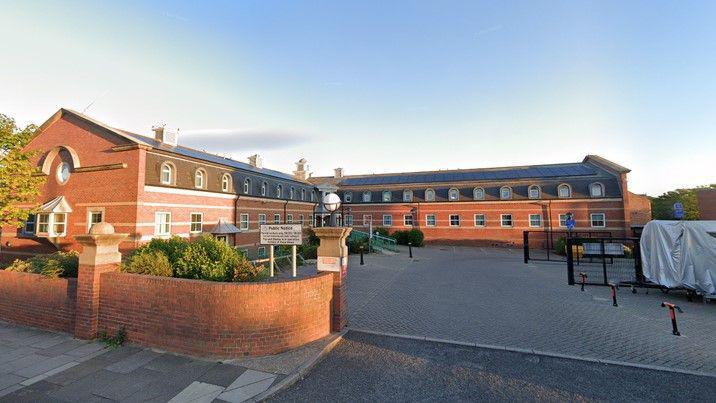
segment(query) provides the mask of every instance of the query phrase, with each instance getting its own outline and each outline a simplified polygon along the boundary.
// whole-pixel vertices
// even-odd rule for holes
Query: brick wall
[[[57,331],[72,332],[74,328],[74,318],[76,294],[76,279],[50,279],[37,274],[12,272],[0,269],[0,318],[11,322],[43,328]]]
[[[114,335],[121,326],[126,327],[129,340],[139,344],[161,348],[180,353],[207,356],[233,357],[274,354],[294,348],[328,335],[330,330],[330,301],[332,297],[332,278],[329,273],[298,280],[266,283],[223,283],[117,273],[103,273],[101,277],[100,296],[99,329]]]
[[[649,222],[652,218],[651,200],[648,196],[630,193],[630,209],[631,225],[644,225]]]
[[[716,220],[716,189],[704,189],[702,190],[697,190],[696,194],[700,217],[701,220]]]

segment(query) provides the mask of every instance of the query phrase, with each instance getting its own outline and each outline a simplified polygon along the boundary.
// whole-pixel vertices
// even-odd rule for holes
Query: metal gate
[[[566,240],[569,238],[611,238],[611,232],[607,231],[574,231],[570,232],[566,230],[561,231],[547,230],[530,230],[528,231],[523,231],[523,240],[524,262],[528,264],[529,260],[542,261],[558,261],[563,262],[567,260],[566,247]]]
[[[625,284],[636,285],[645,283],[641,263],[639,238],[632,238],[592,237],[588,238],[566,238],[566,256],[568,284],[572,285],[580,283],[591,285]]]

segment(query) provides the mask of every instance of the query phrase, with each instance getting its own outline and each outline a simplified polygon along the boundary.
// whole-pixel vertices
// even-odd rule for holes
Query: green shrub
[[[239,263],[242,258],[237,251],[222,241],[217,240],[211,236],[205,235],[187,246],[174,268],[176,277],[208,280],[215,281],[231,281],[233,277],[233,270]]]
[[[169,260],[165,254],[158,250],[145,249],[137,253],[133,254],[131,258],[122,266],[122,271],[128,273],[140,274],[171,277],[173,274],[172,267]]]
[[[142,250],[147,249],[154,251],[161,251],[167,258],[171,266],[175,268],[185,251],[189,247],[190,242],[182,237],[174,236],[168,239],[161,239],[157,238],[153,239],[147,244],[139,248],[138,253]]]
[[[415,229],[409,230],[400,230],[393,232],[391,236],[395,239],[397,244],[406,245],[410,244],[417,247],[424,246],[424,235],[421,230]]]
[[[249,282],[260,281],[268,277],[269,275],[268,271],[264,265],[258,265],[254,266],[250,261],[241,258],[233,268],[233,273],[232,280],[235,282]]]
[[[387,228],[379,227],[373,229],[373,233],[384,237],[391,237]]]
[[[317,253],[318,245],[308,243],[310,244],[305,244],[298,246],[298,251],[304,259],[316,259],[317,257]]]
[[[307,239],[306,242],[309,245],[316,245],[316,246],[320,244],[320,239],[311,228],[307,228],[304,230]]]
[[[554,243],[554,252],[560,255],[566,255],[566,241],[565,237],[561,237],[556,241]]]
[[[72,251],[68,252],[58,252],[48,255],[36,255],[27,260],[15,260],[6,270],[19,272],[23,272],[39,274],[49,278],[57,278],[61,277],[68,278],[76,278],[79,264],[79,258],[77,252]]]
[[[369,249],[368,240],[367,238],[362,238],[364,239],[354,240],[349,242],[348,245],[349,249],[349,253],[360,253],[361,247],[362,246],[364,254],[365,253],[369,253]]]

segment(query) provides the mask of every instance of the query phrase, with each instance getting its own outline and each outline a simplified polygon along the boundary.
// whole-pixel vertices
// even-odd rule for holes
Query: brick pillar
[[[313,229],[315,233],[320,239],[320,245],[317,251],[317,267],[318,271],[327,271],[332,272],[333,278],[333,295],[331,303],[331,331],[336,332],[342,331],[345,327],[347,322],[346,283],[348,256],[348,248],[345,241],[352,229],[341,227],[321,227]]]
[[[100,288],[100,277],[102,273],[117,270],[121,262],[121,255],[118,250],[119,243],[126,238],[128,234],[115,234],[113,225],[104,222],[93,225],[89,234],[76,236],[75,240],[83,246],[83,250],[79,257],[79,268],[78,272],[74,336],[81,339],[93,339],[97,337]]]

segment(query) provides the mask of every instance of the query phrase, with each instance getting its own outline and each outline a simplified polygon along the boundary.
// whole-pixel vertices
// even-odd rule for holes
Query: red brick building
[[[696,191],[697,201],[699,212],[699,218],[702,220],[716,220],[716,189],[710,188],[712,189],[699,189]]]
[[[37,164],[47,179],[36,203],[26,207],[43,206],[22,228],[3,228],[2,243],[2,259],[6,261],[32,254],[80,248],[74,241],[74,235],[87,233],[92,224],[101,221],[109,222],[120,232],[131,234],[128,240],[120,246],[125,251],[157,237],[163,238],[171,236],[192,237],[208,232],[221,221],[239,228],[237,234],[215,235],[253,256],[265,254],[265,249],[258,244],[258,225],[263,222],[297,223],[310,224],[317,198],[313,185],[306,181],[305,160],[300,161],[294,176],[264,168],[258,156],[250,157],[250,163],[244,163],[178,145],[176,135],[157,127],[154,137],[148,137],[113,128],[73,111],[61,109],[40,127],[26,148],[39,151]]]
[[[502,243],[521,244],[524,230],[566,230],[566,213],[572,213],[576,221],[575,231],[591,231],[608,232],[614,237],[632,235],[631,220],[636,219],[642,221],[651,215],[649,203],[642,203],[643,197],[629,193],[627,185],[628,169],[598,156],[588,155],[582,162],[561,164],[495,168],[344,176],[341,169],[336,169],[334,177],[314,177],[309,179],[322,191],[337,191],[344,201],[342,212],[344,223],[365,231],[370,227],[385,227],[390,231],[417,228],[423,231],[426,241],[457,243]],[[632,197],[638,199],[634,207],[631,203]]]

